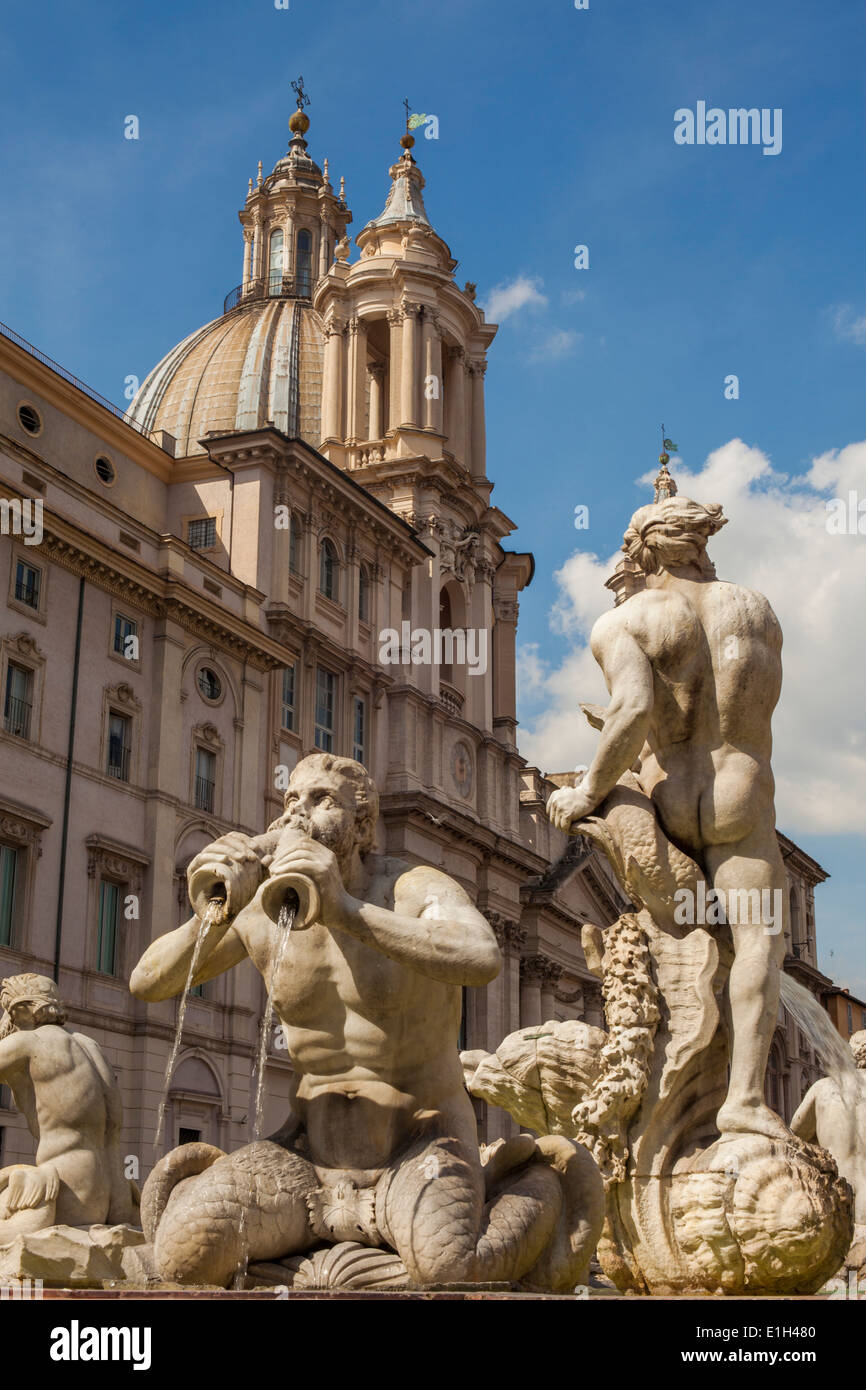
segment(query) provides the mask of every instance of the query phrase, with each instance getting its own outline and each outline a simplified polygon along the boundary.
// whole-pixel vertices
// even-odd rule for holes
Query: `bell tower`
[[[430,632],[454,630],[486,646],[486,665],[473,671],[457,662],[405,663],[401,678],[410,704],[419,700],[418,711],[438,707],[439,716],[477,739],[479,730],[515,750],[514,657],[517,593],[531,578],[531,557],[511,555],[500,546],[515,526],[490,500],[493,485],[487,477],[484,390],[488,349],[497,332],[475,301],[475,285],[459,288],[453,276],[458,264],[428,218],[424,198],[425,180],[412,153],[415,142],[407,121],[399,157],[390,169],[390,187],[383,211],[364,226],[355,240],[361,256],[351,264],[348,238],[337,247],[336,260],[314,291],[312,302],[323,322],[326,339],[323,377],[321,452],[416,528],[432,555],[428,565],[417,567],[403,601],[403,616],[414,630]]]

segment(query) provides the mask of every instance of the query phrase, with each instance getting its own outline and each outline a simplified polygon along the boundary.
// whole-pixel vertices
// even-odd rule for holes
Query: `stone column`
[[[544,963],[544,971],[541,988],[541,1006],[542,1022],[546,1022],[555,1018],[555,1001],[556,987],[563,973],[563,967],[554,961],[546,959]]]
[[[467,460],[474,480],[483,480],[486,475],[486,435],[484,389],[484,380],[487,366],[486,362],[473,362],[470,371],[471,393],[471,461]]]
[[[294,276],[295,268],[295,222],[293,213],[289,211],[286,216],[283,229],[284,235],[282,270],[283,277]]]
[[[326,337],[322,395],[323,400],[322,417],[322,440],[337,439],[341,436],[342,388],[343,376],[343,326],[339,320],[331,319],[325,323],[324,330]]]
[[[253,242],[252,261],[252,278],[257,279],[261,278],[262,272],[261,268],[262,252],[262,227],[260,214],[254,214]]]
[[[355,316],[349,321],[348,368],[348,410],[347,433],[350,440],[358,442],[367,437],[365,416],[366,410],[366,381],[367,331],[366,326],[362,320]]]
[[[465,355],[462,347],[456,346],[448,349],[448,365],[447,394],[445,402],[445,432],[450,452],[461,462],[466,463],[466,406]]]
[[[329,266],[328,257],[328,250],[330,227],[326,217],[321,217],[320,224],[319,265],[319,277],[320,279],[327,274]]]
[[[494,732],[498,739],[509,746],[515,746],[516,722],[516,633],[518,618],[518,604],[515,600],[498,595],[494,588],[493,599],[494,623],[492,637],[492,656],[493,672],[492,687]]]
[[[583,1021],[592,1025],[603,1028],[605,1024],[604,1005],[601,982],[594,980],[584,982],[583,992],[584,1000],[584,1012]]]
[[[415,426],[419,424],[417,403],[419,386],[419,356],[418,347],[419,305],[407,303],[404,306],[401,364],[401,409],[400,422],[405,426]]]
[[[400,406],[400,372],[403,314],[401,309],[396,308],[388,311],[390,349],[389,360],[389,389],[387,431],[393,430],[401,419]]]
[[[383,398],[384,366],[380,363],[369,363],[367,368],[370,380],[369,439],[374,440],[381,440],[383,436]]]
[[[541,991],[546,962],[544,957],[536,954],[522,957],[520,961],[520,1028],[538,1026],[543,1021]]]
[[[244,247],[243,264],[243,278],[242,282],[245,287],[251,279],[251,266],[252,246],[254,233],[252,229],[245,228],[243,232]]]
[[[443,393],[442,370],[442,348],[441,335],[436,315],[429,310],[425,310],[424,327],[424,347],[425,369],[424,396],[424,426],[442,435],[442,419]]]

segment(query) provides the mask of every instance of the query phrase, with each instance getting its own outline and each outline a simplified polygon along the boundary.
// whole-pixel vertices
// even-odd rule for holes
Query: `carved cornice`
[[[87,865],[87,876],[92,879],[101,874],[127,882],[134,893],[140,891],[144,876],[151,863],[150,858],[139,851],[101,836],[95,834],[87,837],[85,841],[88,856]]]

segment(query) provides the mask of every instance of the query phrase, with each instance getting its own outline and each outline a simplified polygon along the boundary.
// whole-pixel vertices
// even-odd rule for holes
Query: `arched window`
[[[296,294],[303,297],[311,295],[312,283],[312,240],[311,233],[305,229],[298,231],[297,240],[296,277]]]
[[[803,949],[804,943],[802,937],[802,927],[799,897],[795,885],[791,885],[789,898],[792,953],[796,956],[806,955]]]
[[[772,1045],[769,1055],[765,1083],[765,1099],[768,1106],[785,1119],[785,1093],[784,1066],[780,1044],[777,1038]]]
[[[369,591],[370,587],[368,569],[362,564],[359,571],[358,594],[358,616],[360,621],[365,623],[369,622],[370,595]]]
[[[320,555],[320,570],[319,589],[324,596],[335,601],[338,601],[338,557],[335,545],[330,539],[326,538],[322,541]]]
[[[280,294],[282,289],[284,242],[284,234],[282,228],[276,228],[271,232],[269,247],[269,294]]]

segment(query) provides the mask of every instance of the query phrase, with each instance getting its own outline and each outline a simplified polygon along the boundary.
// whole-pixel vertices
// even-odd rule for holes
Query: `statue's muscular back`
[[[462,991],[406,967],[343,931],[316,924],[289,936],[273,987],[273,1004],[282,1022],[289,1055],[295,1070],[291,1104],[306,1128],[313,1160],[325,1166],[375,1169],[384,1166],[408,1139],[418,1110],[433,1110],[449,1117],[452,1133],[475,1142],[475,1118],[464,1085],[457,1046]],[[375,869],[363,893],[366,902],[416,919],[429,909],[423,878],[401,860],[370,857]],[[235,920],[235,929],[269,986],[280,930],[254,903]]]
[[[616,629],[624,626],[653,666],[653,707],[646,745],[641,755],[641,782],[652,795],[666,832],[684,847],[699,853],[704,847],[745,840],[754,825],[772,816],[771,717],[781,689],[781,628],[767,600],[758,593],[724,581],[683,579],[666,573],[658,585],[642,591],[599,621],[599,649],[610,651]]]

